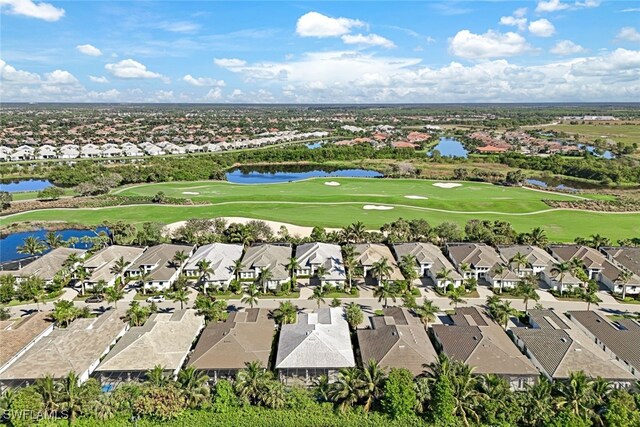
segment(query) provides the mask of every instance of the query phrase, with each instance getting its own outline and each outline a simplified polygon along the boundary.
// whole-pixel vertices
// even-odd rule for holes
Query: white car
[[[148,298],[147,298],[146,302],[151,303],[160,303],[165,301],[165,297],[162,295],[158,295],[156,296],[152,296]]]

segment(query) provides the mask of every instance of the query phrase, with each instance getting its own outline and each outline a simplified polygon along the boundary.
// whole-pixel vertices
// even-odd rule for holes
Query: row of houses
[[[144,380],[147,372],[160,365],[167,376],[175,377],[183,367],[190,366],[207,374],[213,382],[221,378],[231,378],[249,362],[259,361],[263,367],[274,370],[281,381],[291,385],[310,385],[322,374],[334,382],[340,369],[352,367],[375,360],[384,368],[406,368],[417,376],[437,360],[439,351],[472,367],[474,375],[493,374],[506,378],[513,389],[521,389],[537,380],[541,374],[552,380],[566,380],[571,372],[582,371],[591,378],[600,377],[613,383],[616,388],[629,388],[640,375],[640,324],[632,320],[615,322],[597,313],[589,311],[573,311],[561,316],[550,310],[530,310],[528,326],[515,326],[506,331],[476,307],[458,308],[427,330],[407,308],[393,307],[384,310],[382,315],[369,317],[369,326],[357,330],[355,351],[343,308],[322,308],[310,313],[299,313],[296,323],[283,325],[278,333],[270,311],[254,308],[231,312],[226,321],[207,323],[191,309],[153,314],[144,325],[130,328],[123,320],[123,311],[110,310],[94,318],[78,319],[65,329],[53,326],[44,312],[14,321],[0,322],[0,342],[11,343],[0,350],[0,387],[19,387],[29,384],[46,375],[61,379],[70,371],[75,371],[83,382],[93,375],[107,390],[126,382]]]
[[[259,135],[255,138],[226,141],[224,140],[199,145],[194,143],[182,144],[166,141],[151,142],[147,141],[135,144],[130,142],[125,142],[121,144],[107,143],[99,145],[91,143],[81,145],[73,144],[66,144],[59,147],[47,144],[37,146],[23,145],[13,148],[6,146],[0,146],[0,161],[14,161],[60,159],[111,158],[122,157],[134,157],[184,154],[206,152],[213,152],[227,150],[258,147],[273,144],[313,138],[322,138],[328,136],[328,132],[321,131],[309,132],[284,131],[271,134]]]
[[[501,245],[496,248],[487,245],[474,243],[448,243],[443,250],[431,243],[418,242],[387,245],[376,243],[353,244],[354,259],[360,276],[377,283],[376,267],[382,261],[389,267],[383,279],[394,282],[405,279],[398,265],[411,259],[418,277],[428,280],[439,289],[462,286],[467,280],[472,279],[501,291],[515,288],[525,276],[534,275],[553,289],[564,292],[584,284],[585,278],[598,281],[616,293],[621,293],[624,285],[627,295],[640,295],[640,248],[626,247],[608,247],[598,250],[580,245],[551,245],[546,250],[532,245]],[[296,276],[315,278],[322,284],[339,287],[344,285],[347,279],[342,246],[335,244],[316,242],[293,246],[287,243],[262,243],[245,248],[236,244],[214,243],[196,248],[190,245],[162,244],[145,248],[115,245],[104,248],[83,261],[82,265],[89,273],[84,282],[89,288],[99,282],[112,286],[119,276],[134,277],[143,282],[145,289],[168,290],[182,272],[191,278],[200,278],[205,288],[226,289],[236,276],[243,282],[257,281],[268,269],[263,281],[264,291],[277,290],[291,278],[290,264],[293,257],[297,261]],[[84,256],[85,250],[69,248],[57,248],[13,273],[20,280],[36,275],[51,283],[71,254]],[[578,260],[584,273],[580,275],[575,270],[559,271],[557,264]],[[200,266],[204,260],[209,267],[207,274],[203,276]],[[175,257],[180,252],[187,260],[178,264]],[[120,271],[113,268],[118,262],[128,267]]]

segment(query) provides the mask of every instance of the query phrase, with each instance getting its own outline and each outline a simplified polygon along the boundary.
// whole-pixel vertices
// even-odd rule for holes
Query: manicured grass
[[[596,139],[611,139],[617,142],[622,142],[629,145],[640,140],[640,125],[624,124],[579,124],[575,125],[567,124],[562,124],[547,126],[539,126],[551,130],[564,132],[572,134],[576,134],[583,135],[592,141]]]
[[[13,200],[17,201],[26,200],[33,200],[37,199],[38,191],[27,191],[25,192],[15,192],[11,193]],[[78,194],[73,189],[69,188],[65,188],[64,191],[63,196],[74,196]]]
[[[63,293],[63,291],[57,291],[46,295],[43,300],[38,303],[42,304],[47,303],[59,299]],[[10,307],[29,304],[34,304],[36,303],[32,300],[21,301],[21,300],[14,299],[3,305],[5,307]]]
[[[301,296],[299,291],[293,291],[287,294],[277,294],[279,295],[269,293],[265,294],[259,294],[257,297],[260,299],[297,299]],[[238,299],[245,297],[243,296],[245,295],[241,295]]]
[[[463,225],[470,219],[502,220],[510,222],[519,231],[528,231],[535,227],[544,227],[549,238],[556,241],[570,241],[579,236],[584,237],[597,233],[615,240],[640,235],[640,213],[606,213],[571,210],[554,210],[542,202],[543,198],[571,200],[572,196],[510,187],[493,186],[488,184],[464,182],[461,187],[446,189],[433,186],[434,181],[420,180],[365,179],[349,178],[321,178],[291,183],[252,185],[243,185],[220,182],[184,182],[141,185],[117,190],[122,195],[153,195],[160,191],[171,197],[190,197],[196,200],[209,201],[212,205],[188,206],[150,205],[138,206],[123,206],[99,209],[58,209],[27,212],[0,219],[0,227],[19,221],[51,221],[60,219],[90,225],[119,220],[131,223],[154,221],[169,223],[192,218],[212,218],[220,216],[238,216],[285,222],[305,226],[342,227],[356,221],[361,221],[372,230],[399,218],[412,219],[423,218],[433,225],[448,221]],[[392,206],[391,210],[364,210],[363,206],[369,204]],[[324,185],[328,181],[340,182],[340,186],[335,187]],[[428,199],[407,199],[407,195],[422,196]],[[184,195],[183,192],[198,192],[198,195]]]

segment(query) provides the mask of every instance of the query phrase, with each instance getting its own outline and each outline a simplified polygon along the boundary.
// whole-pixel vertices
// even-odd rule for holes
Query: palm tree
[[[418,279],[419,277],[418,273],[415,268],[417,264],[417,261],[415,256],[411,254],[407,254],[402,257],[400,265],[400,268],[408,284],[407,289],[410,292],[413,288],[414,281]]]
[[[262,292],[266,294],[268,287],[268,282],[274,277],[270,268],[264,268],[260,273],[257,280],[260,285],[262,286]]]
[[[536,246],[543,247],[547,245],[548,241],[545,230],[539,227],[537,227],[532,229],[528,236],[530,244]]]
[[[245,368],[238,371],[234,385],[236,392],[240,398],[252,404],[258,403],[262,389],[266,381],[271,378],[271,373],[263,368],[261,362],[257,361],[250,362],[245,362]]]
[[[528,260],[526,256],[520,252],[519,251],[508,261],[512,264],[515,264],[518,275],[520,275],[522,265],[523,266],[527,266],[528,264]]]
[[[555,263],[551,270],[552,273],[556,275],[557,279],[559,276],[560,290],[560,294],[562,297],[564,285],[563,287],[565,275],[571,272],[571,268],[567,262],[558,262],[560,263]]]
[[[316,268],[315,275],[319,282],[320,287],[324,289],[324,276],[326,276],[328,272],[328,270],[325,266],[321,265]]]
[[[71,253],[64,262],[63,265],[66,268],[70,271],[78,264],[82,262],[84,258],[80,257],[77,253]]]
[[[59,384],[55,380],[52,375],[46,374],[45,376],[40,378],[36,379],[34,386],[42,398],[44,405],[44,407],[47,412],[51,412],[55,411],[58,407],[59,393]]]
[[[187,290],[183,288],[181,288],[174,292],[172,301],[175,302],[179,302],[180,304],[180,309],[183,310],[184,308],[184,304],[188,302],[189,298],[189,294]]]
[[[351,302],[346,305],[345,309],[345,313],[346,319],[350,326],[352,330],[356,330],[357,326],[361,324],[364,319],[364,315],[361,308],[356,302]]]
[[[378,302],[384,301],[383,307],[388,308],[388,300],[390,297],[395,304],[398,293],[397,286],[394,284],[385,281],[378,285],[374,291],[373,296],[378,298]]]
[[[587,420],[591,409],[594,398],[593,387],[593,381],[587,378],[583,371],[571,372],[567,381],[559,384],[559,390],[561,397],[563,406],[568,406],[569,410],[575,415]]]
[[[121,256],[121,257],[117,259],[111,267],[110,269],[110,273],[117,277],[123,274],[130,263],[125,260],[123,256]]]
[[[450,269],[446,269],[448,268],[444,267],[436,273],[436,279],[442,283],[443,283],[443,287],[447,288],[447,284],[452,282],[452,278],[451,275],[453,271]]]
[[[414,310],[424,325],[426,331],[428,329],[428,325],[430,321],[434,321],[438,312],[440,312],[440,308],[431,300],[425,299],[422,305],[417,306]]]
[[[113,303],[115,308],[117,309],[117,302],[123,299],[125,295],[124,290],[121,286],[114,286],[108,287],[105,291],[105,296],[108,303]]]
[[[358,402],[362,395],[364,384],[359,369],[354,367],[344,368],[339,370],[338,376],[336,381],[332,386],[329,396],[335,402],[339,404],[339,408],[343,414],[346,410]]]
[[[292,324],[296,322],[298,308],[290,301],[284,301],[280,303],[278,308],[274,310],[273,315],[274,318],[279,325],[288,324]]]
[[[240,280],[240,273],[242,270],[244,266],[241,258],[238,259],[233,262],[233,273],[235,277],[235,280],[238,281]]]
[[[198,261],[196,265],[198,269],[198,274],[200,283],[203,284],[204,293],[207,294],[207,284],[208,280],[215,272],[213,268],[211,268],[211,261],[204,258]]]
[[[537,280],[532,276],[528,276],[519,282],[517,289],[517,293],[523,298],[525,313],[528,309],[528,304],[529,300],[539,301],[540,298],[536,291],[537,287]]]
[[[358,221],[344,228],[342,232],[344,240],[347,242],[359,243],[363,242],[366,236],[366,227],[362,222]]]
[[[248,304],[251,308],[254,308],[254,305],[258,305],[259,300],[258,298],[259,292],[257,287],[254,283],[250,283],[248,287],[246,291],[245,290],[246,297],[242,298],[241,302],[244,304]]]
[[[202,295],[197,295],[195,302],[195,306],[198,315],[204,316],[206,324],[211,321],[216,322],[224,320],[227,316],[228,304],[223,300],[217,300],[208,296]]]
[[[507,329],[509,318],[518,314],[517,310],[511,306],[511,302],[507,300],[495,306],[491,313],[497,323],[503,326],[505,330]]]
[[[500,282],[499,294],[503,292],[503,287],[504,277],[507,270],[503,265],[499,264],[498,264],[494,266],[493,270],[493,274],[495,278],[499,278]],[[494,285],[495,287],[495,282]]]
[[[51,316],[58,324],[61,328],[65,328],[74,320],[79,316],[80,312],[73,302],[65,300],[60,300],[54,304],[54,310],[51,314]]]
[[[381,281],[389,277],[393,269],[386,258],[382,258],[373,264],[370,270],[373,276],[377,279],[378,283],[383,282]]]
[[[27,236],[23,241],[23,245],[17,247],[17,253],[23,254],[27,254],[33,256],[38,255],[44,252],[47,248],[43,241],[34,236]]]
[[[620,272],[616,280],[618,282],[622,284],[622,300],[624,301],[626,297],[626,288],[633,275],[631,271],[624,268],[623,268]]]
[[[177,271],[183,264],[189,257],[190,256],[183,251],[177,251],[174,255],[172,259],[172,261]]]
[[[211,391],[207,385],[209,378],[204,372],[196,370],[192,365],[187,367],[182,369],[178,374],[177,381],[187,401],[188,406],[193,409],[197,408],[200,405],[208,400]]]
[[[134,300],[135,301],[131,301],[130,306],[126,313],[127,318],[132,326],[139,326],[143,324],[151,313],[151,310],[147,307],[141,306],[139,302]]]
[[[74,421],[77,415],[81,410],[82,406],[85,402],[89,390],[84,385],[80,385],[80,377],[74,372],[70,372],[61,382],[61,386],[60,395],[61,405],[66,411],[69,417],[69,424],[73,424]]]
[[[137,278],[143,291],[143,294],[146,294],[146,284],[149,280],[151,276],[151,272],[146,270],[141,270]]]
[[[467,302],[462,297],[464,293],[464,291],[462,287],[457,287],[452,290],[452,291],[448,293],[448,297],[450,301],[450,305],[454,305],[454,308],[457,309],[458,304],[463,304]]]
[[[297,276],[296,272],[299,268],[300,270],[300,265],[296,257],[293,256],[289,258],[287,263],[285,267],[289,272],[291,277],[291,282],[294,287],[297,285]]]
[[[523,419],[528,421],[527,425],[532,426],[542,426],[548,423],[555,413],[556,402],[552,392],[554,392],[552,383],[545,377],[541,375],[535,383],[527,385],[523,396],[525,399],[523,403]]]
[[[371,359],[363,366],[362,373],[362,378],[363,384],[362,391],[362,395],[365,399],[364,411],[368,412],[374,403],[380,399],[383,393],[383,387],[386,375],[384,371],[380,368],[379,364],[375,359]]]
[[[590,240],[591,245],[596,249],[598,249],[603,246],[608,246],[611,244],[610,239],[607,238],[598,234],[594,234],[596,235],[591,235]]]
[[[356,266],[355,251],[354,246],[350,245],[346,245],[343,249],[343,264],[345,268],[347,277],[348,288],[347,292],[351,292],[352,287],[352,283],[353,273]]]
[[[46,293],[45,294],[44,283],[45,283],[43,279],[37,276],[30,276],[21,286],[21,291],[27,298],[31,300],[36,304],[36,308],[38,312],[40,311],[39,306],[40,302],[44,300]]]
[[[164,387],[168,385],[171,381],[168,375],[165,374],[165,368],[158,364],[151,369],[146,372],[146,382],[153,386],[158,387]]]
[[[329,401],[330,397],[331,387],[328,376],[323,374],[313,380],[313,389],[314,395],[318,401],[323,402]]]
[[[74,276],[77,282],[79,282],[81,286],[81,295],[85,295],[86,289],[86,281],[91,275],[89,271],[82,265],[77,267],[74,273]]]
[[[54,249],[63,246],[63,240],[61,235],[52,231],[50,231],[46,233],[44,241],[51,249]]]
[[[319,286],[314,288],[313,294],[307,299],[312,300],[316,300],[317,304],[319,310],[321,303],[325,303],[326,302],[324,298],[325,297],[327,293],[325,289],[321,286]]]
[[[590,290],[586,290],[588,291],[583,292],[582,298],[587,304],[587,311],[591,310],[590,309],[591,304],[599,305],[599,303],[603,301],[597,296],[596,292]]]

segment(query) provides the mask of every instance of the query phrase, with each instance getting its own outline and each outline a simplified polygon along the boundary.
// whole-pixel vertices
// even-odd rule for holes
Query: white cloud
[[[165,21],[157,23],[153,26],[156,28],[171,32],[184,33],[192,33],[197,31],[200,27],[200,25],[196,23],[188,21],[184,21],[170,22]]]
[[[208,93],[204,96],[205,100],[210,100],[208,101],[216,100],[220,100],[222,97],[222,91],[220,87],[215,87],[217,88],[210,89]]]
[[[226,68],[243,67],[246,63],[246,61],[240,59],[232,58],[215,58],[214,61],[215,64],[221,67]]]
[[[556,55],[565,56],[585,52],[585,49],[581,46],[569,40],[561,40],[556,43],[550,50],[550,52]]]
[[[553,24],[545,18],[530,22],[528,28],[531,33],[536,36],[543,37],[549,37],[555,33],[555,28]]]
[[[121,99],[121,92],[116,89],[111,89],[103,92],[91,91],[87,93],[87,97],[91,100],[104,101],[116,101]]]
[[[161,90],[155,92],[154,96],[151,100],[151,101],[160,102],[170,102],[174,101],[175,97],[173,91],[171,90],[167,91]]]
[[[43,2],[35,3],[31,0],[0,0],[0,8],[10,14],[20,15],[52,22],[57,21],[65,15],[64,9],[55,7],[48,3]]]
[[[395,48],[396,46],[392,41],[384,37],[374,34],[362,35],[364,34],[357,34],[353,35],[349,34],[346,34],[341,37],[342,41],[346,44],[353,44],[369,46],[378,46],[386,48]]]
[[[501,25],[510,26],[516,26],[519,30],[523,31],[526,27],[528,21],[527,19],[523,17],[509,16],[502,16],[499,22]]]
[[[526,7],[522,7],[517,9],[516,9],[513,14],[513,16],[518,17],[523,17],[527,14],[528,10]]]
[[[341,18],[334,18],[315,12],[309,12],[299,18],[296,25],[296,32],[299,36],[306,37],[334,37],[341,36],[350,32],[352,28],[360,27],[364,27],[365,23],[359,20],[340,17]]]
[[[93,56],[101,56],[102,52],[97,48],[89,44],[83,44],[85,45],[80,45],[76,46],[76,49],[80,52],[86,55]]]
[[[553,12],[567,9],[571,6],[567,3],[563,3],[559,0],[551,0],[545,1],[543,0],[538,2],[536,9],[535,8],[536,12]]]
[[[35,84],[40,83],[40,77],[38,74],[16,69],[12,66],[8,64],[4,61],[0,59],[0,77],[2,81],[6,82],[10,82],[18,84]]]
[[[631,13],[640,12],[640,8],[628,8],[620,10],[620,12],[627,13]]]
[[[640,42],[640,32],[638,32],[635,28],[631,27],[624,27],[622,28],[621,28],[617,35],[616,39],[618,40],[636,42]]]
[[[104,84],[109,83],[109,80],[104,76],[100,76],[98,77],[90,75],[89,78],[90,81],[96,83]]]
[[[472,59],[481,59],[502,57],[506,57],[521,54],[532,49],[522,36],[513,32],[502,33],[490,30],[483,34],[475,34],[466,29],[458,32],[450,41],[449,49],[452,54],[463,58]]]
[[[211,86],[224,87],[226,83],[222,80],[218,80],[210,78],[203,78],[205,77],[198,78],[194,77],[188,74],[183,77],[183,81],[193,86],[201,87],[206,86]]]
[[[67,71],[57,69],[50,73],[46,73],[45,76],[46,77],[45,82],[49,84],[60,85],[67,85],[78,84],[79,82],[77,78]]]
[[[146,66],[132,59],[128,59],[113,63],[105,64],[105,69],[115,77],[123,79],[141,79],[164,78],[161,74],[147,70]]]

